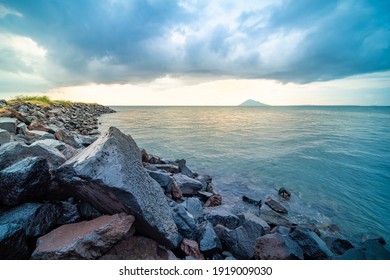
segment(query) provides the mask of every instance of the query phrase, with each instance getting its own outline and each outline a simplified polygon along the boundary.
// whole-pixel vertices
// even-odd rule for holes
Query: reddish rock
[[[183,193],[180,188],[177,184],[174,178],[173,180],[173,184],[171,194],[172,194],[172,198],[176,200],[182,199],[183,197]]]
[[[37,246],[31,257],[33,259],[95,259],[99,257],[109,250],[113,245],[127,237],[134,220],[133,216],[121,213],[110,216],[106,215],[102,216],[90,221],[64,225],[39,238],[37,242]]]
[[[113,247],[104,255],[99,259],[112,260],[173,260],[177,259],[175,255],[170,251],[161,246],[155,241],[146,237],[140,236],[131,236],[119,242]]]
[[[204,256],[200,251],[198,243],[196,241],[187,239],[183,239],[182,244],[181,242],[180,249],[187,255],[185,256],[190,256],[196,259],[200,260],[204,260]]]
[[[206,202],[204,205],[204,207],[214,207],[218,206],[222,204],[222,196],[218,194],[214,194],[216,195],[211,196]]]
[[[34,120],[29,124],[28,129],[31,130],[37,130],[51,133],[55,134],[53,133],[55,132],[46,125],[36,120]]]
[[[264,260],[303,260],[303,252],[299,245],[288,236],[276,233],[274,234],[268,234],[260,237],[256,239],[256,244],[254,249],[254,253],[255,259]]]

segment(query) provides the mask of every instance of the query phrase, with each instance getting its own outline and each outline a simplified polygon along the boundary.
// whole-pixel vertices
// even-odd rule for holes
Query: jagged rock
[[[55,139],[65,143],[71,146],[76,149],[78,149],[83,147],[83,145],[82,145],[76,141],[72,135],[70,135],[63,130],[59,129],[54,133]]]
[[[174,174],[173,177],[175,180],[177,184],[185,196],[188,195],[193,195],[195,194],[202,189],[202,183],[197,180],[191,178],[185,175],[181,174]]]
[[[163,188],[164,192],[171,192],[172,190],[173,184],[173,180],[170,175],[171,174],[163,171],[153,171],[147,170],[148,173],[150,177],[151,177]]]
[[[213,193],[204,191],[200,191],[196,194],[199,196],[201,200],[205,202],[214,195]]]
[[[158,243],[151,239],[141,236],[130,236],[114,245],[108,252],[98,259],[105,260],[177,260],[176,256],[170,251],[158,245]]]
[[[142,162],[145,166],[148,162],[149,163],[150,156],[149,155],[145,149],[140,149],[141,153],[141,156]]]
[[[81,201],[81,203],[79,205],[79,212],[82,219],[89,220],[94,219],[102,215],[102,213],[95,209],[92,205],[87,202],[83,201]]]
[[[200,251],[198,243],[196,241],[187,239],[183,239],[182,243],[180,245],[180,249],[187,255],[185,256],[190,256],[197,260],[204,260],[204,256]]]
[[[278,225],[287,227],[289,228],[295,224],[290,221],[286,218],[275,212],[274,211],[261,209],[260,212],[260,218],[261,218],[265,221],[272,227],[278,226]]]
[[[322,239],[318,235],[312,231],[306,228],[298,226],[298,227],[292,229],[291,233],[289,235],[292,239],[296,241],[302,249],[304,254],[304,259],[330,259],[333,255],[333,254]]]
[[[0,225],[0,260],[17,260],[28,259],[30,255],[29,249],[26,240],[25,233],[23,229],[20,225],[13,223],[6,224]]]
[[[36,130],[27,130],[25,134],[25,137],[30,140],[33,141],[48,139],[55,139],[55,136],[52,134],[44,131]]]
[[[30,124],[30,122],[26,116],[25,118],[22,114],[11,108],[6,108],[6,110],[1,112],[0,113],[0,117],[5,118],[15,118],[21,122],[28,124],[26,125]]]
[[[27,132],[27,125],[24,123],[19,123],[17,126],[17,133],[23,135],[25,135]]]
[[[291,193],[289,191],[282,187],[282,189],[281,187],[278,191],[278,194],[282,197],[287,200],[289,200],[291,196]]]
[[[173,178],[173,184],[171,194],[173,199],[178,200],[182,199],[183,197],[183,193],[179,186],[177,184],[175,180]]]
[[[132,138],[120,132],[117,128],[111,127],[108,132],[103,135],[91,145],[69,160],[57,170],[57,181],[73,195],[89,203],[100,212],[110,214],[121,212],[129,213],[136,217],[136,227],[139,232],[170,248],[178,246],[181,238],[179,234],[163,191],[157,182],[148,175],[142,166],[140,150]]]
[[[55,132],[46,125],[37,120],[33,120],[28,126],[28,129],[31,131],[35,130],[40,131],[48,132],[54,134]]]
[[[383,246],[386,244],[385,240],[381,237],[373,237],[375,238],[370,238],[364,241],[361,246],[363,251],[364,251],[367,259],[370,260],[390,260],[390,251]]]
[[[270,208],[276,212],[284,214],[287,214],[288,212],[288,210],[280,203],[271,198],[268,198],[265,202],[265,204],[269,206]]]
[[[0,170],[28,157],[41,157],[45,158],[51,169],[55,168],[63,164],[66,160],[65,156],[56,149],[45,145],[28,146],[24,144],[17,142],[11,142],[6,144],[5,144],[0,147]]]
[[[33,259],[96,259],[108,251],[112,246],[126,237],[134,221],[133,216],[121,213],[110,216],[102,216],[94,220],[64,225],[39,238],[37,242],[37,246],[31,257]]]
[[[255,250],[254,248],[255,259],[264,260],[297,260],[295,259],[303,260],[303,252],[299,245],[288,236],[276,233],[274,234],[269,234],[259,237],[256,241]]]
[[[154,164],[153,167],[157,168],[159,170],[163,170],[169,173],[179,173],[179,167],[177,165],[173,164]]]
[[[16,134],[17,130],[17,124],[18,120],[16,118],[0,117],[0,129],[2,129],[7,131],[10,133]]]
[[[185,159],[182,159],[174,161],[178,164],[179,170],[180,173],[189,177],[192,178],[194,174],[193,173],[186,165],[186,161]]]
[[[263,201],[255,199],[249,197],[245,195],[243,197],[242,195],[242,200],[247,203],[253,205],[257,206],[261,206],[261,202]]]
[[[193,216],[186,209],[183,205],[180,204],[173,208],[173,218],[177,226],[179,233],[185,238],[191,239],[193,240],[196,238],[198,229],[196,222]]]
[[[209,192],[213,192],[212,179],[212,177],[208,175],[197,175],[197,176],[193,178],[201,182],[203,187],[202,190],[205,190]],[[194,177],[194,172],[193,175]]]
[[[199,231],[199,235],[198,239],[200,251],[206,256],[211,256],[222,250],[222,245],[217,235],[214,230],[213,225],[209,222],[204,222],[201,226]]]
[[[204,213],[203,212],[203,208],[201,203],[199,199],[194,197],[190,197],[185,200],[185,201],[181,203],[187,210],[190,214],[191,213],[196,222],[197,222],[199,223],[203,221],[203,217]]]
[[[60,207],[56,205],[48,203],[43,204],[39,203],[26,203],[18,206],[7,211],[0,213],[0,224],[12,224],[12,223],[20,225],[24,231],[27,237],[37,237],[41,236],[45,234],[55,226],[57,222],[61,215]]]
[[[59,208],[60,206],[61,215],[57,221],[58,226],[59,225],[62,225],[70,223],[73,223],[79,220],[80,219],[80,215],[78,210],[77,205],[74,204],[68,201],[61,201]]]
[[[46,139],[44,140],[40,140],[35,142],[31,144],[31,146],[42,145],[50,146],[51,147],[56,149],[64,155],[66,159],[68,159],[76,155],[78,152],[76,149],[69,145],[63,142],[57,140],[51,139]]]
[[[96,136],[89,136],[78,134],[73,137],[76,142],[79,146],[87,147],[89,146],[97,140],[99,138]]]
[[[253,227],[261,232],[262,235],[271,233],[270,232],[270,227],[266,221],[265,221],[261,218],[249,212],[246,213],[238,215],[240,219],[244,221],[245,221],[246,224],[250,224]]]
[[[329,249],[335,254],[337,255],[341,255],[345,253],[348,250],[354,248],[354,246],[347,240],[336,237],[325,237],[324,240]]]
[[[49,167],[45,159],[41,157],[28,157],[0,171],[0,202],[6,205],[17,205],[21,203],[31,201],[42,196],[46,193],[48,185],[49,185],[51,176],[49,171]]]
[[[212,196],[205,202],[204,207],[214,207],[218,206],[222,204],[222,196],[218,194],[215,194]]]
[[[238,227],[240,223],[240,221],[239,217],[225,210],[217,209],[206,214],[205,218],[215,226],[218,224],[220,224],[228,228],[229,229],[234,229]]]
[[[11,141],[12,137],[11,139],[11,135],[7,130],[1,129],[0,130],[0,146],[7,143]]]
[[[288,235],[290,232],[290,228],[283,226],[277,226],[273,228],[270,233],[277,233],[283,235]]]

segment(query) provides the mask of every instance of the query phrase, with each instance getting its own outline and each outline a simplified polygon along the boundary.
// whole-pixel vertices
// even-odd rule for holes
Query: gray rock
[[[261,209],[260,212],[260,218],[261,218],[265,221],[272,227],[280,225],[281,226],[290,227],[294,225],[296,225],[290,221],[286,218],[275,212],[274,211]]]
[[[265,202],[265,204],[269,206],[270,208],[276,212],[284,214],[287,214],[288,212],[288,210],[280,203],[271,198],[268,198]]]
[[[25,233],[23,229],[20,225],[13,223],[6,224],[0,225],[0,260],[15,260],[28,259],[31,254],[27,245],[26,240]]]
[[[290,232],[290,228],[283,226],[278,226],[274,227],[271,231],[271,233],[278,233],[282,235],[288,235]]]
[[[169,173],[162,171],[151,171],[147,169],[147,171],[150,177],[151,177],[163,188],[164,192],[171,192],[172,190],[173,184],[173,180],[170,176],[170,173]]]
[[[181,174],[174,174],[173,177],[175,180],[180,189],[182,190],[184,196],[185,195],[193,195],[197,193],[198,191],[202,190],[202,183],[197,180],[191,178],[185,175]]]
[[[207,214],[206,214],[205,218],[215,226],[218,224],[220,224],[228,228],[229,229],[234,229],[238,227],[240,223],[240,221],[239,217],[225,210],[218,209],[214,209],[216,210],[213,210]]]
[[[333,255],[333,254],[322,239],[314,232],[306,228],[298,226],[298,227],[292,229],[292,231],[289,235],[292,239],[296,241],[302,249],[304,254],[304,259],[320,259],[318,260],[330,259]]]
[[[260,237],[256,240],[255,251],[254,249],[255,259],[264,260],[304,260],[303,252],[299,245],[288,236],[276,233],[274,234],[268,234]]]
[[[56,205],[47,203],[43,204],[39,203],[26,203],[18,206],[7,211],[0,213],[0,224],[10,224],[14,223],[20,225],[23,229],[25,231],[26,237],[37,237],[41,236],[45,234],[52,229],[56,224],[61,214],[60,207]]]
[[[35,140],[35,139],[40,140],[49,139],[53,139],[54,141],[55,137],[53,133],[52,135],[51,133],[39,130],[27,130],[25,134],[30,140],[31,138]]]
[[[17,130],[17,125],[18,121],[16,118],[0,117],[0,129],[3,129],[9,132],[10,133],[16,134]]]
[[[347,240],[336,237],[325,237],[324,240],[326,244],[333,253],[337,255],[341,255],[345,253],[348,250],[354,248],[354,246]]]
[[[185,201],[181,203],[187,210],[190,214],[191,213],[194,218],[198,223],[202,222],[204,218],[202,217],[204,216],[203,209],[202,205],[199,199],[194,197],[190,197],[185,200]]]
[[[249,212],[239,215],[239,218],[243,217],[244,219],[244,223],[253,225],[254,228],[259,230],[260,231],[262,235],[271,233],[270,232],[270,227],[267,222],[266,222],[261,218]]]
[[[179,166],[175,164],[153,164],[153,166],[159,170],[161,170],[165,171],[169,173],[179,173]]]
[[[291,196],[291,193],[289,191],[282,187],[282,189],[281,187],[278,191],[278,194],[282,197],[287,200],[289,200]]]
[[[113,245],[127,237],[134,220],[133,216],[122,213],[109,216],[102,216],[91,221],[75,223],[64,225],[39,238],[37,242],[37,246],[31,257],[33,259],[95,259],[101,256],[109,250]]]
[[[84,146],[82,147],[87,147],[93,143],[98,139],[98,136],[87,136],[79,134],[75,134],[77,135],[73,136],[74,141],[79,145]]]
[[[49,171],[49,167],[45,159],[41,157],[29,157],[20,161],[0,171],[0,202],[6,205],[17,205],[24,202],[33,201],[34,199],[42,197],[46,192],[50,183],[51,176]]]
[[[102,215],[102,213],[95,209],[92,205],[87,202],[83,201],[82,200],[78,207],[81,218],[88,220],[94,219]]]
[[[204,191],[200,191],[196,194],[199,196],[201,200],[205,202],[214,195],[213,193]]]
[[[249,197],[245,195],[243,197],[242,195],[242,200],[247,203],[253,205],[257,206],[261,206],[261,200],[257,199],[254,199]]]
[[[24,123],[19,123],[17,126],[17,133],[20,134],[25,135],[27,132],[27,125]]]
[[[1,129],[0,130],[0,146],[7,143],[11,141],[12,137],[11,139],[11,135],[7,130]]]
[[[164,193],[158,183],[149,176],[142,166],[140,150],[132,138],[120,132],[117,128],[111,127],[108,132],[103,135],[91,145],[60,167],[57,172],[57,180],[60,185],[67,189],[70,193],[87,202],[102,213],[114,214],[120,212],[128,213],[136,217],[136,227],[139,232],[170,248],[179,246],[181,238],[173,218]]]
[[[184,159],[180,159],[182,160],[176,160],[175,162],[178,164],[179,170],[180,173],[189,177],[192,178],[194,174],[193,173],[186,165],[186,160]]]
[[[190,240],[195,240],[196,237],[198,233],[198,229],[197,224],[193,216],[186,209],[183,205],[180,204],[173,208],[173,218],[177,226],[179,233],[185,238],[192,239]]]
[[[0,147],[0,170],[5,168],[19,161],[28,157],[37,157],[37,156],[45,158],[49,165],[51,169],[56,168],[65,162],[66,160],[65,156],[56,149],[45,145],[28,146],[24,144],[17,142],[11,142],[6,144],[5,144]]]
[[[76,149],[69,145],[63,142],[53,139],[44,139],[46,140],[41,140],[34,142],[31,146],[43,145],[51,147],[56,149],[64,155],[66,159],[69,159],[74,156],[77,155],[78,151]]]
[[[65,224],[77,222],[80,218],[80,214],[76,205],[68,201],[62,201],[59,207],[61,212],[61,216],[58,218],[57,223],[59,225],[63,225]]]
[[[205,256],[211,256],[217,253],[222,250],[222,245],[215,231],[214,230],[213,225],[209,222],[204,222],[200,228],[199,233],[198,241],[200,250]]]

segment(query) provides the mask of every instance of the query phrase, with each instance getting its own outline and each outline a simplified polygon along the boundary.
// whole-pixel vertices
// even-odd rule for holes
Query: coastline
[[[340,239],[324,240],[319,236],[319,231],[311,225],[299,225],[291,223],[283,206],[283,200],[288,198],[288,189],[278,201],[272,200],[259,202],[256,198],[246,197],[246,201],[257,215],[250,212],[241,213],[237,215],[218,208],[223,199],[212,185],[212,178],[207,175],[199,175],[187,168],[185,160],[165,160],[139,149],[133,139],[114,128],[101,136],[97,130],[97,118],[100,114],[113,112],[110,108],[95,104],[74,104],[69,108],[60,104],[49,108],[24,102],[10,106],[12,110],[5,110],[0,115],[8,118],[4,131],[0,151],[1,176],[10,182],[2,193],[0,224],[8,245],[18,246],[9,248],[1,246],[0,258],[71,259],[148,259],[254,259],[387,259],[389,255],[385,248],[383,238],[373,237],[358,246],[352,245],[349,241]],[[63,243],[54,248],[46,246],[55,234],[64,234],[66,241],[70,234],[70,226],[80,240],[88,235],[81,229],[88,227],[98,237],[95,243],[105,243],[99,246],[80,242],[84,253],[80,255],[79,250],[63,253],[60,249],[70,246]],[[28,170],[29,177],[19,184],[28,189],[18,194],[11,185],[15,184],[15,174],[24,174]],[[123,230],[106,236],[105,230],[117,227]],[[35,219],[33,224],[20,217],[29,215]],[[129,248],[140,253],[135,256],[126,255]],[[51,213],[43,222],[41,213]],[[148,254],[140,254],[146,245]],[[28,182],[37,180],[38,184],[32,185]],[[123,153],[129,156],[123,158]]]

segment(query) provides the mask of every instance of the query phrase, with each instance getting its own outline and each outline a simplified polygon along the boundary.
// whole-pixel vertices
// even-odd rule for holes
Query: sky
[[[347,0],[339,1],[286,0],[232,1],[183,0],[179,1],[139,0],[61,0],[0,0],[0,99],[7,99],[20,95],[48,95],[52,98],[115,105],[236,105],[248,99],[254,99],[272,105],[390,105],[390,1]]]

